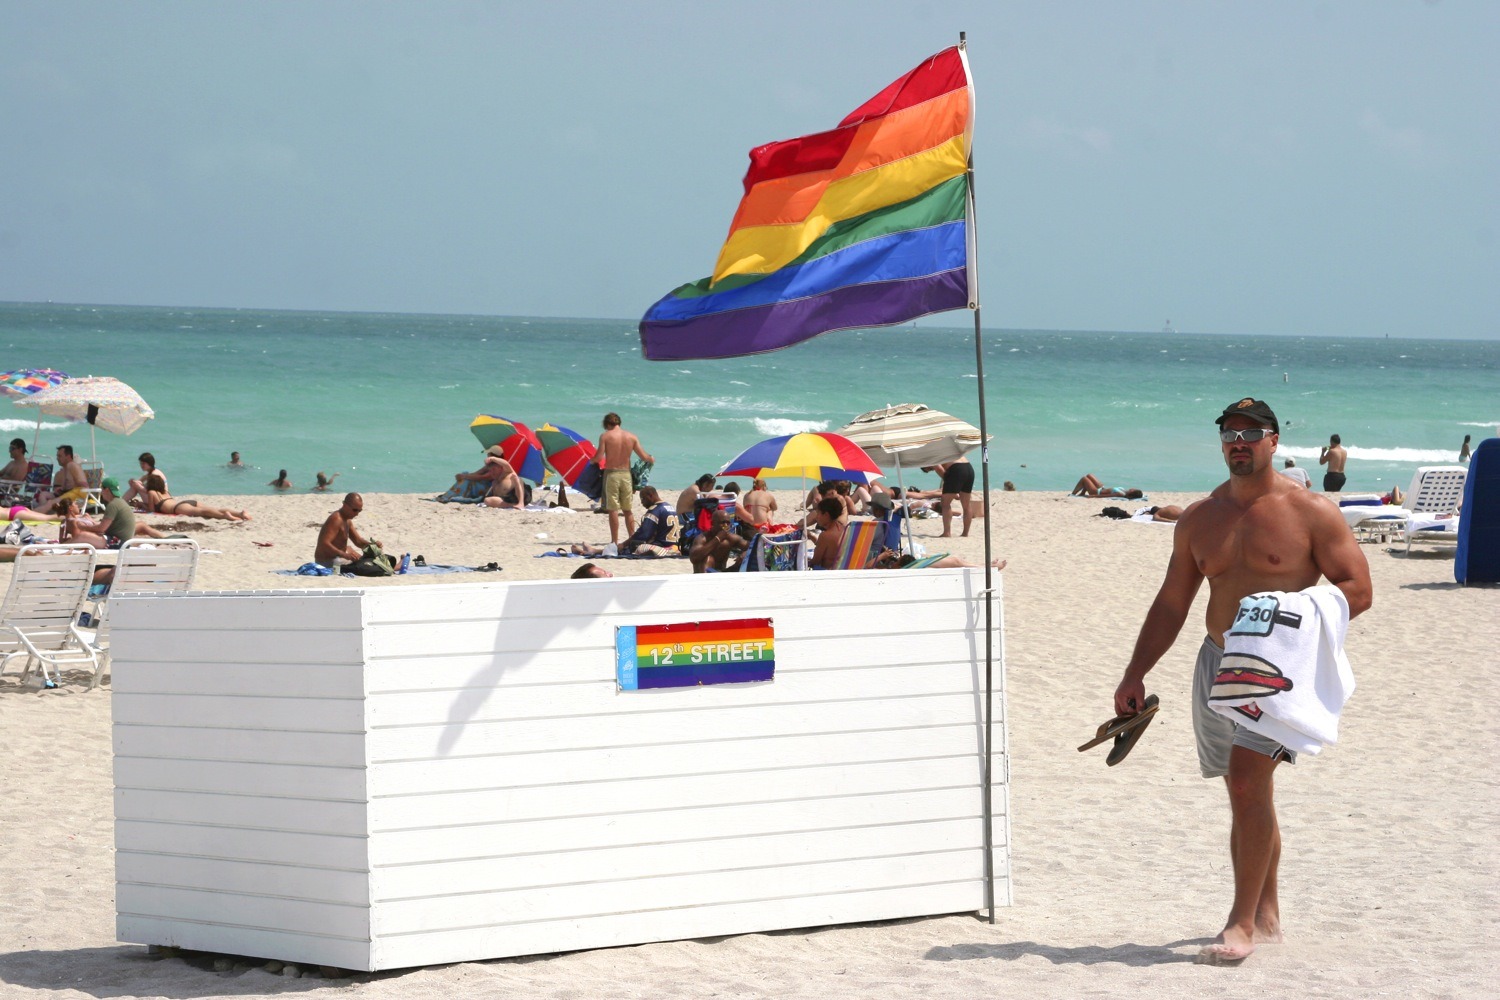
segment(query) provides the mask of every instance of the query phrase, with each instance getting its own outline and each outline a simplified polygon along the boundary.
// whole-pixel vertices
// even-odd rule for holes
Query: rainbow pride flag
[[[757,618],[640,626],[619,626],[616,631],[617,682],[625,691],[767,681],[774,678],[774,627],[771,619]]]
[[[680,360],[739,356],[777,350],[833,330],[896,324],[936,312],[971,306],[968,166],[972,123],[972,89],[964,49],[959,45],[932,56],[852,112],[832,130],[753,148],[741,201],[711,277],[679,287],[652,306],[639,324],[645,358],[652,360]]]

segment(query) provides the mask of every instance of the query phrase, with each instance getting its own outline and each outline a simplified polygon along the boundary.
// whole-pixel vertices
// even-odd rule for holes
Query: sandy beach
[[[1190,674],[1207,587],[1177,644],[1147,681],[1162,703],[1159,721],[1121,767],[1074,750],[1111,711],[1111,694],[1165,566],[1173,529],[1094,516],[1113,502],[1042,493],[996,493],[990,507],[997,556],[1004,557],[1005,647],[1011,726],[1015,906],[998,910],[994,925],[969,914],[679,942],[340,978],[294,977],[194,956],[154,956],[114,938],[109,685],[92,692],[76,678],[56,692],[21,689],[14,668],[0,682],[0,893],[0,996],[197,998],[333,991],[364,997],[707,997],[1117,996],[1150,991],[1161,998],[1257,995],[1313,997],[1482,997],[1494,994],[1497,977],[1487,951],[1500,911],[1500,868],[1492,849],[1500,820],[1500,790],[1490,762],[1500,747],[1497,590],[1454,584],[1452,546],[1364,545],[1374,581],[1374,608],[1351,624],[1347,648],[1360,687],[1344,714],[1340,745],[1279,772],[1278,804],[1284,844],[1280,883],[1287,942],[1263,947],[1238,970],[1195,966],[1191,958],[1220,928],[1230,900],[1228,809],[1221,782],[1199,779],[1189,716]],[[429,564],[501,565],[500,572],[359,581],[370,586],[565,578],[580,560],[536,557],[571,542],[608,542],[607,518],[587,512],[501,511],[435,504],[411,495],[366,494],[361,526],[393,552],[424,556]],[[228,590],[347,586],[346,580],[272,575],[309,561],[318,524],[340,502],[337,494],[214,498],[221,506],[249,508],[255,520],[244,524],[167,520],[205,545],[197,589]],[[916,521],[917,541],[980,562],[983,538],[937,539],[940,521]],[[687,560],[607,562],[617,576],[688,572]],[[1187,503],[1192,494],[1155,494],[1151,503]],[[781,492],[783,511],[796,506],[796,494]]]

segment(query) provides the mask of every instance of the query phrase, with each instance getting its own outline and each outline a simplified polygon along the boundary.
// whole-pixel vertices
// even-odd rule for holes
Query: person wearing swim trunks
[[[75,457],[74,450],[71,445],[59,445],[56,452],[57,471],[53,484],[55,496],[40,508],[45,513],[61,513],[71,501],[84,499],[87,494],[87,481],[85,473]]]
[[[1200,952],[1199,961],[1209,964],[1237,963],[1252,953],[1258,943],[1282,940],[1276,878],[1281,844],[1273,798],[1273,774],[1279,762],[1293,758],[1285,748],[1210,712],[1206,702],[1222,652],[1223,640],[1245,595],[1265,591],[1301,591],[1325,579],[1344,593],[1352,619],[1372,606],[1368,563],[1335,505],[1276,472],[1273,459],[1280,431],[1276,416],[1264,401],[1247,398],[1227,406],[1218,419],[1222,453],[1231,476],[1207,497],[1188,506],[1179,518],[1165,578],[1147,614],[1113,701],[1116,715],[1136,714],[1145,704],[1144,677],[1174,644],[1204,579],[1208,580],[1207,632],[1195,669],[1192,713],[1202,775],[1226,778],[1232,817],[1230,845],[1234,876],[1234,901],[1222,932]]]
[[[628,536],[634,535],[636,529],[632,506],[633,486],[630,465],[632,452],[649,465],[654,465],[654,458],[645,451],[636,436],[622,428],[620,415],[611,411],[605,415],[602,422],[604,430],[598,442],[595,462],[602,471],[602,492],[603,508],[609,515],[611,542],[618,545],[621,514],[623,514]]]
[[[1341,492],[1347,481],[1344,471],[1347,460],[1347,450],[1342,446],[1340,435],[1334,434],[1330,436],[1330,443],[1320,450],[1319,464],[1328,466],[1324,477],[1323,492]]]
[[[23,438],[14,438],[9,445],[9,462],[0,473],[0,479],[13,483],[24,483],[27,477],[29,466],[26,443]]]

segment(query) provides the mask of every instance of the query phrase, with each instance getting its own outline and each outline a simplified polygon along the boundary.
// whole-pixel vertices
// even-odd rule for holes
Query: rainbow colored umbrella
[[[68,374],[52,369],[19,369],[0,373],[0,394],[13,397],[24,397],[59,384],[69,378]]]
[[[717,475],[721,477],[734,475],[760,478],[801,477],[805,479],[828,480],[832,479],[866,483],[881,476],[880,469],[863,449],[842,435],[829,432],[803,432],[769,439],[752,446],[726,464]]]
[[[577,481],[596,455],[596,448],[593,443],[576,432],[568,428],[546,423],[536,430],[536,434],[545,455],[546,464],[558,474],[567,485],[577,488]]]
[[[539,485],[546,476],[542,447],[535,433],[522,423],[498,416],[482,414],[475,417],[470,426],[471,431],[486,450],[499,445],[503,456],[522,478]]]

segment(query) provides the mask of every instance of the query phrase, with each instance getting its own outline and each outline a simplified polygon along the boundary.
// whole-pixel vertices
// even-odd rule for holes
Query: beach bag
[[[396,575],[396,569],[391,559],[383,553],[379,546],[373,543],[365,547],[363,556],[346,567],[346,573],[358,576],[371,577],[382,577]]]
[[[10,523],[4,532],[3,538],[0,538],[0,543],[10,546],[21,546],[29,544],[44,542],[46,540],[35,533],[18,518]]]

